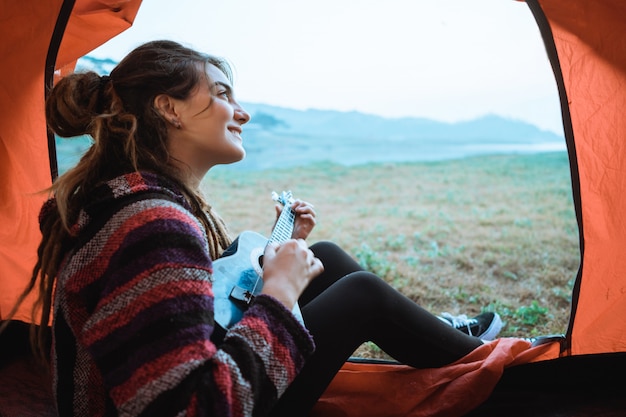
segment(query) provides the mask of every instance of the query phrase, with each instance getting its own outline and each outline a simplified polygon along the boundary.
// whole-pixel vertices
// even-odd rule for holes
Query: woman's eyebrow
[[[214,83],[214,86],[222,86],[225,90],[226,88],[227,92],[232,93],[233,89],[232,88],[229,84],[222,82],[217,81],[217,82]]]

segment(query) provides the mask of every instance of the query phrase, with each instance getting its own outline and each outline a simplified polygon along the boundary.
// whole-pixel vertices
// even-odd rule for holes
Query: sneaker
[[[477,337],[484,341],[489,341],[494,340],[502,328],[503,324],[499,314],[492,312],[486,312],[469,319],[466,315],[454,316],[448,313],[442,313],[438,318],[447,324],[469,335]]]

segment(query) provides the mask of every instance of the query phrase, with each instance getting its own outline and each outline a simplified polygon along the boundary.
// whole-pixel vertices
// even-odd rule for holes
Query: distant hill
[[[247,151],[247,159],[227,169],[255,170],[280,166],[289,167],[316,162],[325,161],[349,165],[372,162],[424,161],[457,158],[481,154],[548,151],[561,151],[565,149],[564,137],[538,128],[532,124],[495,115],[488,115],[472,120],[455,123],[440,122],[424,118],[389,118],[352,111],[348,112],[315,109],[299,110],[258,103],[241,103],[252,116],[251,122],[244,127],[244,145]],[[79,140],[58,142],[59,163],[61,171],[71,164],[88,144],[86,137]],[[111,60],[88,57],[80,59],[77,69],[89,69],[107,75],[117,63]]]
[[[348,112],[310,109],[305,111],[255,103],[243,103],[245,108],[252,116],[251,124],[276,132],[312,132],[316,134],[355,138],[397,140],[448,140],[511,141],[519,141],[537,143],[557,140],[558,136],[551,132],[541,130],[531,124],[494,115],[486,115],[477,119],[455,123],[440,122],[424,118],[388,118],[354,111]]]
[[[446,123],[423,118],[405,118],[393,119],[356,112],[344,112],[328,110],[298,110],[255,103],[241,103],[252,116],[251,122],[244,127],[244,144],[249,153],[246,160],[239,165],[239,169],[251,169],[268,168],[279,165],[292,166],[317,161],[326,161],[348,165],[360,164],[371,162],[429,161],[464,157],[481,154],[548,151],[565,149],[564,138],[551,132],[542,130],[531,124],[494,115],[489,115],[473,120],[455,123]]]
[[[76,71],[91,70],[96,72],[101,75],[105,74],[109,74],[113,68],[117,65],[118,61],[108,58],[98,58],[90,56],[84,56],[77,61],[76,67]]]

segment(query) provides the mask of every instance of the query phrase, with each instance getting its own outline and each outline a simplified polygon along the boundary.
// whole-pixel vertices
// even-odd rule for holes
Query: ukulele
[[[261,292],[263,285],[262,259],[266,246],[271,243],[281,243],[291,238],[296,216],[291,206],[294,201],[290,191],[283,191],[281,195],[273,192],[272,199],[284,206],[269,239],[258,233],[251,231],[243,231],[224,252],[222,256],[213,262],[213,276],[214,310],[215,321],[225,329],[229,329],[240,320],[254,298]],[[296,303],[292,311],[298,320],[303,323],[302,315],[298,304]]]

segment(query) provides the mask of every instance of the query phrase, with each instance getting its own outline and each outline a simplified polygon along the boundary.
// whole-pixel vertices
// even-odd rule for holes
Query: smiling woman
[[[281,398],[294,398],[292,388],[301,380],[305,395],[316,396],[306,378],[310,373],[336,371],[337,355],[334,361],[318,361],[325,352],[342,356],[353,343],[350,337],[354,332],[370,337],[395,356],[414,366],[429,366],[451,358],[436,357],[447,349],[477,341],[450,331],[441,320],[435,322],[432,316],[422,311],[418,314],[414,304],[399,300],[397,294],[347,261],[347,269],[339,269],[340,273],[350,272],[348,279],[335,280],[337,267],[331,260],[340,260],[341,250],[331,244],[318,245],[310,252],[301,240],[315,224],[315,210],[308,203],[296,202],[292,207],[297,223],[289,243],[284,246],[269,245],[265,264],[268,282],[273,280],[248,308],[246,317],[230,329],[225,337],[213,337],[217,328],[211,320],[212,279],[210,261],[219,250],[230,243],[221,223],[198,191],[187,186],[196,184],[190,177],[187,165],[169,157],[168,151],[174,145],[164,140],[163,150],[155,146],[168,132],[185,128],[178,119],[168,121],[156,109],[153,95],[147,98],[139,110],[150,110],[155,117],[147,154],[138,155],[134,140],[138,137],[136,128],[148,120],[143,113],[134,113],[125,106],[115,106],[120,102],[118,93],[124,90],[121,76],[99,77],[92,73],[67,77],[68,82],[83,81],[74,85],[75,94],[64,94],[68,85],[61,81],[53,91],[50,102],[61,111],[69,102],[75,106],[61,116],[48,114],[52,127],[59,131],[59,120],[64,119],[78,131],[91,133],[97,142],[112,137],[111,146],[103,148],[94,147],[105,162],[99,165],[104,170],[119,163],[126,167],[113,178],[102,178],[102,182],[87,180],[99,176],[97,171],[83,170],[84,177],[74,175],[79,171],[69,171],[55,187],[56,196],[43,207],[41,215],[42,242],[32,284],[37,284],[44,292],[44,321],[51,307],[49,302],[52,292],[56,297],[54,330],[55,334],[55,381],[61,386],[58,403],[64,411],[76,406],[75,413],[83,415],[90,413],[84,409],[93,405],[96,413],[161,415],[202,413],[206,408],[232,405],[226,400],[233,398],[242,414],[263,414],[277,398],[285,387],[290,385]],[[606,403],[604,393],[616,392],[619,399],[623,397],[624,387],[614,383],[623,375],[626,342],[623,318],[626,312],[623,292],[626,263],[621,253],[626,245],[626,236],[622,214],[626,197],[622,192],[625,175],[623,148],[624,117],[620,117],[626,104],[620,87],[625,84],[626,42],[619,42],[626,14],[624,2],[620,0],[589,2],[578,0],[526,0],[540,26],[563,99],[563,110],[576,221],[580,229],[579,234],[568,226],[558,228],[571,234],[574,248],[580,243],[580,250],[568,258],[567,265],[575,270],[578,253],[582,258],[576,277],[572,278],[571,317],[566,336],[547,347],[547,355],[535,350],[526,355],[527,343],[519,341],[509,341],[519,347],[511,356],[506,340],[483,345],[471,351],[481,353],[491,346],[506,346],[498,352],[504,353],[517,364],[542,357],[544,363],[521,368],[511,366],[514,375],[529,369],[525,382],[513,381],[516,388],[523,388],[523,398],[512,404],[510,396],[506,396],[507,410],[492,415],[512,415],[514,411],[526,411],[534,416],[539,414],[530,400],[546,397],[549,402],[559,401],[554,394],[576,386],[572,397],[592,396]],[[464,405],[475,406],[488,395],[499,372],[493,368],[484,373],[458,373],[454,370],[471,363],[480,366],[492,361],[482,356],[485,360],[471,356],[438,372],[442,368],[419,370],[395,364],[385,378],[376,378],[370,368],[359,376],[353,367],[346,368],[342,384],[341,371],[337,376],[340,382],[336,388],[327,391],[327,396],[347,405],[348,411],[334,409],[334,415],[382,416],[390,410],[398,415],[410,415],[406,407],[415,410],[415,404],[424,399],[433,403],[428,409],[442,415],[453,408],[460,414]],[[390,65],[381,70],[380,60],[370,65],[371,57],[385,56],[384,42],[379,42],[377,36],[383,31],[392,35],[393,45],[399,45],[403,53],[412,50],[411,37],[399,36],[395,28],[428,26],[423,20],[408,21],[418,15],[399,7],[400,3],[392,0],[384,4],[392,13],[375,15],[366,26],[373,35],[366,44],[372,48],[364,50],[352,46],[350,36],[360,37],[360,31],[349,32],[332,40],[341,47],[337,55],[324,54],[300,62],[303,67],[317,69],[320,77],[306,75],[307,86],[319,87],[326,102],[348,96],[347,77],[336,77],[334,81],[321,77],[326,72],[333,72],[332,65],[322,65],[344,55],[357,62],[354,74],[365,67],[375,67],[370,83],[358,88],[383,103],[381,94],[388,89],[406,84],[406,77],[389,81],[380,75],[396,74]],[[462,216],[474,217],[467,228],[476,231],[476,219],[481,226],[494,222],[498,233],[481,235],[471,240],[503,250],[502,255],[509,255],[515,243],[509,239],[513,231],[526,231],[535,221],[532,217],[522,216],[507,217],[510,213],[488,205],[484,198],[485,182],[481,180],[468,188],[468,173],[463,171],[460,183],[463,189],[478,195],[477,211],[465,207],[458,211]],[[452,194],[438,191],[424,197],[431,200],[433,210],[424,211],[406,210],[408,216],[441,221],[440,225],[447,227],[443,234],[416,234],[412,242],[416,250],[426,249],[432,258],[444,253],[450,254],[459,268],[470,270],[478,252],[462,253],[465,246],[460,241],[449,241],[458,244],[444,246],[441,237],[449,236],[457,240],[458,236],[450,227],[452,218],[441,210],[442,204],[449,205]],[[198,70],[198,54],[176,44],[166,42],[153,44],[157,49],[169,45],[173,51],[188,52],[189,62],[174,53],[175,59],[165,59],[159,69],[168,73],[164,85],[150,82],[146,90],[180,99],[175,90],[164,90],[170,80],[175,83],[180,81],[177,77],[182,70],[195,67],[195,71],[189,71],[191,83],[180,82],[183,98],[190,97],[207,75],[206,66]],[[28,122],[40,120],[43,102],[40,95],[31,107],[21,102],[29,89],[23,87],[39,81],[40,87],[30,95],[42,94],[41,74],[28,72],[27,83],[15,83],[15,79],[3,78],[4,86],[12,83],[20,86],[24,94],[5,94],[6,108],[12,110],[20,107],[27,108],[8,123],[19,127],[11,137],[17,148],[32,137],[20,132],[45,132],[40,124]],[[271,20],[255,14],[254,3],[246,10],[239,9],[229,14],[221,5],[213,5],[212,14],[201,14],[197,28],[207,28],[207,22],[215,16],[229,26],[214,26],[221,31],[212,34],[230,44],[238,43],[240,35],[252,43],[260,40],[244,34],[238,25],[247,24],[246,17],[261,20],[266,26]],[[323,19],[311,12],[313,3],[307,3],[308,8],[296,16],[310,19],[311,27],[295,19],[289,20],[294,32],[305,31],[309,36],[292,55],[298,60],[308,56],[317,44],[315,39],[322,38],[319,28],[325,28]],[[483,65],[488,75],[508,73],[494,67],[489,59],[481,58],[474,62],[471,54],[451,53],[454,49],[442,48],[443,52],[460,58],[454,67],[446,61],[441,73],[447,75],[444,83],[458,80],[457,74],[478,64]],[[276,61],[267,66],[265,57],[255,56],[254,65],[248,66],[261,75],[261,84],[282,93],[289,84],[276,83]],[[538,255],[532,269],[543,276],[547,275],[540,265],[555,266],[554,259],[532,232],[523,242]],[[493,274],[510,282],[521,278],[524,271],[513,263],[497,265],[493,257],[484,257],[485,263]],[[307,280],[320,271],[316,258],[322,260],[324,270],[311,284],[298,299],[302,304],[308,329],[290,315],[289,308]],[[40,165],[20,154],[18,158],[10,157],[3,167],[33,184],[33,177],[38,174],[14,168]],[[346,24],[375,2],[364,1],[361,9],[352,4],[348,14],[339,13],[340,9],[323,9],[326,20]],[[369,231],[374,223],[362,206],[362,199],[347,200],[350,215],[359,217],[361,227]],[[393,322],[388,328],[387,315],[375,316],[398,304],[407,308],[399,314],[392,314]],[[385,217],[396,217],[409,205],[406,200],[384,211]],[[397,97],[386,105],[396,116],[407,107]],[[403,244],[402,236],[391,236],[379,242],[391,248],[397,248]],[[10,240],[5,246],[16,246],[25,229],[20,221],[20,234],[9,232]],[[146,70],[151,60],[140,59],[136,69],[141,75],[155,75]],[[493,25],[482,25],[485,21],[472,16],[468,21],[479,27],[467,30],[468,34]],[[16,38],[10,29],[5,38],[10,52],[15,52]],[[550,196],[565,196],[570,187],[553,189],[548,187]],[[448,298],[465,299],[469,294],[461,288],[456,292],[448,293]],[[518,76],[501,85],[505,96],[511,95],[507,88],[524,76]],[[370,193],[377,184],[371,180],[358,188],[358,197],[364,188]],[[464,322],[484,329],[485,316]],[[550,291],[537,291],[536,287],[529,286],[529,293],[547,297]],[[15,390],[17,386],[1,377],[5,391]],[[531,175],[533,181],[549,182],[551,176]],[[378,171],[369,170],[362,177],[379,179]],[[217,404],[210,401],[225,393],[232,396]],[[62,4],[84,8],[80,1],[66,0]],[[578,401],[571,404],[570,413],[580,411],[582,404]],[[528,61],[519,65],[527,75],[532,69]],[[13,209],[18,206],[8,201],[9,208],[24,218],[24,211]],[[423,99],[436,109],[436,100],[424,94]],[[502,176],[514,174],[508,160]],[[87,109],[90,120],[85,128],[81,119]],[[285,10],[293,13],[298,2],[285,5]],[[363,379],[374,382],[372,391],[363,386]],[[385,185],[382,189],[382,197],[395,190]],[[312,335],[317,346],[311,357],[312,344],[307,335]],[[466,108],[480,108],[477,103],[463,102]],[[273,35],[285,35],[285,30],[267,30]],[[555,210],[555,205],[549,204],[539,214]],[[337,335],[326,339],[324,332],[337,330]],[[491,168],[483,172],[490,177],[499,176]],[[20,199],[26,192],[18,187],[13,187]],[[170,64],[183,60],[186,64],[172,69]],[[409,324],[432,324],[417,330]],[[242,199],[234,205],[250,205],[250,200]],[[373,259],[371,250],[366,250],[363,259]],[[368,314],[374,314],[370,321],[357,322]],[[5,347],[5,340],[13,341],[7,332],[0,344]],[[237,120],[233,111],[233,122],[241,127],[243,119]],[[396,25],[390,29],[382,29],[387,21]],[[27,124],[37,125],[37,129],[23,130]],[[477,90],[484,90],[478,82],[470,86]],[[415,180],[415,175],[404,175],[399,171],[392,172]],[[548,239],[561,247],[564,240]],[[9,269],[15,257],[6,256]],[[498,38],[503,29],[500,25],[493,38]],[[33,153],[43,153],[38,142]],[[141,88],[133,92],[132,97],[140,97]],[[276,36],[277,43],[292,41]],[[24,32],[31,32],[32,25],[24,25]],[[55,66],[46,65],[46,72],[51,73]],[[224,241],[212,241],[215,236],[224,237]],[[58,7],[61,2],[50,2],[50,7]],[[510,246],[500,244],[502,235]],[[422,187],[421,181],[411,181],[415,186]],[[237,178],[231,184],[240,185],[242,180]],[[597,366],[601,360],[607,360],[604,367]],[[143,159],[145,155],[165,158]],[[227,414],[222,408],[213,414]],[[407,337],[398,343],[398,334]],[[330,415],[325,409],[320,414],[326,417]],[[479,248],[478,254],[485,253],[484,246]],[[414,77],[419,65],[412,67]],[[497,193],[496,198],[503,199],[503,193]],[[39,240],[39,231],[35,226],[34,231]],[[49,21],[46,26],[52,27],[55,22]],[[320,2],[315,7],[328,7]],[[419,188],[419,195],[424,196],[424,190]],[[7,292],[0,291],[6,301]],[[528,388],[536,388],[529,396]],[[181,18],[188,25],[192,20]],[[494,14],[483,13],[488,19]],[[337,344],[347,344],[337,350]],[[495,53],[496,58],[507,55]],[[508,26],[509,20],[500,17]],[[375,204],[382,207],[380,198]],[[272,10],[276,17],[280,10]],[[40,32],[50,34],[43,27]],[[528,200],[523,197],[513,202]],[[30,250],[25,256],[34,256]],[[401,405],[399,399],[408,399]],[[253,404],[252,398],[261,400]],[[252,391],[260,386],[262,391]],[[612,371],[618,378],[611,378]],[[8,199],[0,199],[6,205]],[[320,291],[330,294],[324,297]],[[513,256],[516,263],[520,257]],[[517,357],[513,354],[524,351]]]
[[[169,41],[152,41],[135,48],[107,75],[85,72],[66,75],[53,87],[46,102],[46,118],[51,131],[60,136],[90,135],[94,141],[77,165],[58,178],[51,188],[53,196],[43,206],[39,217],[42,237],[31,282],[20,301],[34,288],[42,288],[37,305],[40,323],[48,323],[53,313],[52,350],[48,351],[47,326],[40,327],[38,350],[42,359],[51,363],[57,408],[60,415],[102,415],[113,409],[115,415],[175,415],[290,416],[307,414],[350,355],[367,340],[375,343],[395,359],[415,368],[438,368],[462,359],[495,338],[503,325],[499,316],[491,311],[472,318],[433,315],[397,291],[377,275],[364,270],[350,255],[331,242],[319,242],[309,247],[305,241],[316,224],[316,212],[311,204],[297,199],[276,207],[278,221],[275,227],[285,238],[261,246],[262,270],[257,273],[260,291],[227,301],[242,304],[242,318],[231,323],[216,322],[216,290],[221,287],[222,268],[235,268],[217,258],[234,259],[244,245],[242,236],[232,242],[225,225],[205,199],[199,185],[212,166],[240,161],[244,156],[241,134],[250,117],[235,99],[229,68],[224,61]],[[517,339],[516,350],[530,348],[530,342]]]

